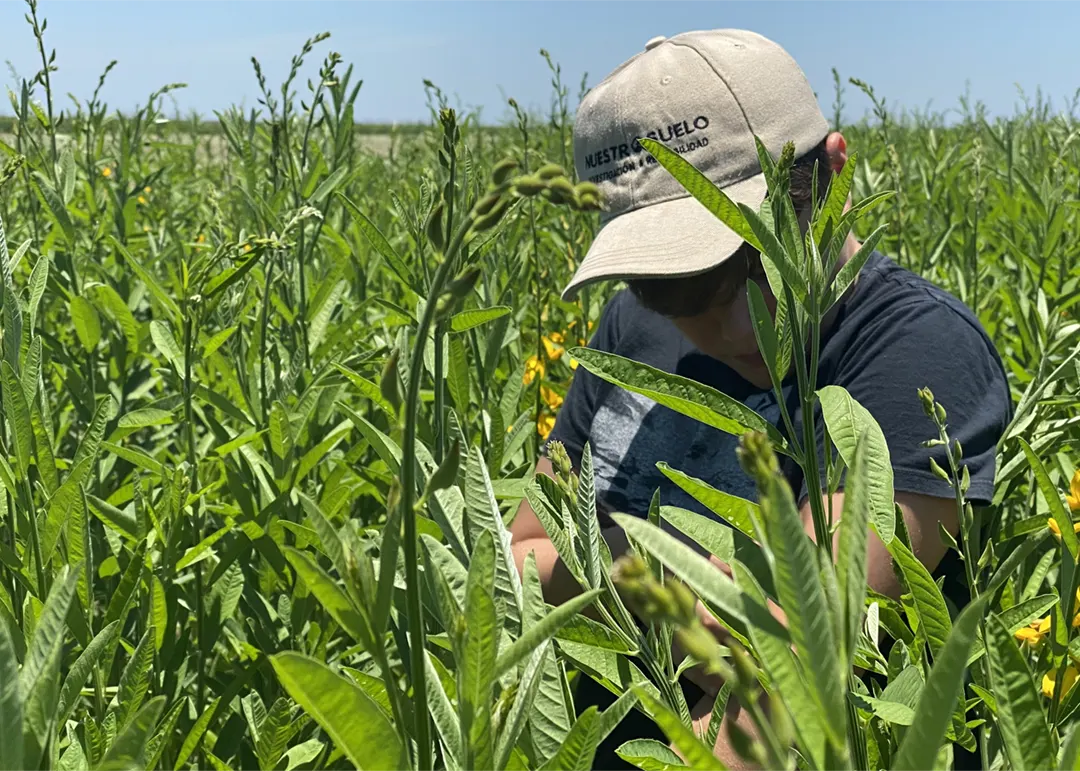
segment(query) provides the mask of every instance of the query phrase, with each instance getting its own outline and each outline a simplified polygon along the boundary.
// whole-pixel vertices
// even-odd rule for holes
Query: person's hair
[[[765,275],[758,251],[745,241],[734,254],[718,266],[703,273],[683,277],[661,278],[636,278],[627,280],[630,290],[644,307],[667,317],[685,317],[698,315],[714,305],[723,305],[732,301],[739,291],[743,291],[749,278],[761,278]],[[813,178],[815,162],[818,169],[817,193],[819,201],[824,199],[831,174],[824,141],[794,161],[789,177],[789,192],[797,212],[806,209],[810,204],[813,193]]]

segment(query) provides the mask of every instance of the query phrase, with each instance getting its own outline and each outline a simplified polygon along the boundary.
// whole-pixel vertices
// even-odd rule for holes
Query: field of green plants
[[[686,664],[704,662],[727,679],[713,712],[769,694],[770,709],[750,709],[755,732],[729,738],[747,762],[770,768],[951,769],[961,747],[990,769],[1080,768],[1080,619],[1078,426],[1080,422],[1080,123],[1070,104],[1054,112],[1041,96],[1002,120],[963,100],[954,115],[891,114],[869,85],[836,74],[835,115],[860,90],[876,104],[872,118],[843,129],[854,154],[802,239],[788,205],[739,210],[657,142],[646,149],[721,218],[759,248],[781,305],[774,319],[751,297],[761,349],[775,373],[794,360],[803,404],[820,406],[829,430],[828,479],[847,471],[844,512],[814,511],[818,534],[840,527],[835,561],[804,536],[790,490],[775,469],[780,453],[815,471],[806,431],[782,432],[717,392],[584,348],[612,287],[564,303],[558,295],[596,231],[597,192],[573,178],[571,114],[581,91],[543,51],[536,64],[552,74],[551,110],[492,129],[453,109],[430,83],[431,126],[394,140],[385,154],[365,151],[353,118],[364,89],[324,34],[303,45],[284,84],[269,83],[253,59],[261,100],[258,110],[221,109],[212,127],[165,113],[169,84],[123,116],[93,95],[60,96],[50,82],[64,54],[50,51],[46,24],[31,2],[26,31],[40,45],[41,72],[9,87],[11,124],[0,148],[0,769],[591,769],[598,744],[635,709],[653,718],[669,740],[632,739],[618,753],[641,770],[724,767],[709,750],[721,721],[697,734],[676,679]],[[921,394],[935,441],[946,447],[963,533],[957,542],[972,603],[956,609],[912,554],[893,508],[887,451],[870,415],[840,388],[813,389],[817,324],[855,272],[827,270],[848,231],[951,291],[976,311],[1007,365],[1016,414],[998,449],[996,501],[985,509],[967,504],[963,449],[948,436],[948,405]],[[613,564],[596,528],[591,463],[534,478],[534,467],[574,372],[584,369],[743,438],[739,458],[758,483],[758,501],[737,500],[670,469],[721,521],[655,506],[646,519],[622,518],[638,557]],[[530,501],[583,590],[563,606],[545,604],[534,563],[516,572],[506,529],[522,499]],[[871,528],[886,542],[908,593],[898,602],[867,590],[865,549]],[[619,698],[604,711],[575,705],[576,685],[591,677]],[[663,519],[733,565],[731,579],[658,526]],[[691,612],[696,596],[732,631],[731,646],[718,644]],[[761,155],[775,201],[782,201],[790,155]],[[784,628],[763,611],[768,597],[789,614]],[[673,661],[673,638],[692,656]]]

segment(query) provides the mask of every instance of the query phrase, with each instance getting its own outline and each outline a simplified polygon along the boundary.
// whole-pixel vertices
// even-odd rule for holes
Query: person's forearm
[[[559,555],[553,543],[546,537],[519,540],[511,546],[518,572],[522,575],[526,558],[530,552],[534,554],[537,569],[544,592],[545,601],[553,605],[559,605],[581,593],[581,588],[563,560]],[[629,550],[628,540],[623,530],[617,526],[601,530],[601,535],[607,543],[613,562]]]

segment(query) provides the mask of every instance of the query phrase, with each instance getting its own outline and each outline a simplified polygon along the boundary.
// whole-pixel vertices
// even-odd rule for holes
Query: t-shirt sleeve
[[[606,382],[589,372],[579,365],[575,370],[569,387],[557,414],[555,422],[542,452],[546,456],[548,443],[558,441],[564,445],[575,468],[579,468],[584,446],[590,435],[594,415],[602,388],[607,386]],[[614,353],[616,345],[619,309],[622,300],[621,296],[617,296],[605,306],[587,348]]]
[[[968,466],[971,481],[967,497],[975,505],[990,503],[993,497],[997,444],[1013,414],[1006,376],[996,351],[974,321],[941,299],[931,297],[889,308],[873,320],[840,359],[835,379],[879,422],[889,450],[896,491],[950,498],[954,496],[951,486],[931,472],[931,456],[944,470],[949,468],[945,446],[924,447],[923,442],[938,438],[937,427],[924,411],[918,393],[920,388],[927,388],[946,411],[946,427],[951,440],[959,440],[963,456],[960,464]]]

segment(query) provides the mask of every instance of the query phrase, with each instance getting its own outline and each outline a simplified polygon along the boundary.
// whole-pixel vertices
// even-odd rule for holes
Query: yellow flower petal
[[[563,354],[564,348],[557,343],[562,342],[562,337],[556,333],[552,335],[543,337],[542,341],[549,359],[556,360]],[[553,339],[557,336],[558,340]]]
[[[112,170],[110,167],[106,167],[102,169],[102,176],[108,178],[112,176]]]
[[[1055,519],[1051,517],[1052,518],[1048,518],[1048,527],[1055,537],[1060,539],[1061,532],[1059,527]]]
[[[551,410],[556,410],[563,404],[563,397],[551,389],[545,386],[541,386],[541,397]]]
[[[531,355],[526,361],[523,383],[526,385],[530,385],[537,376],[543,379],[545,372],[545,365],[535,355]]]
[[[1070,664],[1065,671],[1062,682],[1062,696],[1066,695],[1074,684],[1080,674],[1080,670]],[[1042,693],[1048,698],[1053,697],[1056,683],[1057,670],[1052,670],[1043,676],[1042,685]]]
[[[1042,636],[1037,630],[1030,627],[1024,627],[1015,632],[1015,637],[1019,642],[1026,643],[1033,646],[1039,642]]]
[[[1050,632],[1051,626],[1051,618],[1048,614],[1048,616],[1040,620],[1038,630],[1040,634],[1046,634]]]
[[[1080,468],[1074,474],[1071,480],[1070,487],[1070,491],[1066,498],[1070,510],[1074,512],[1080,511]]]
[[[537,430],[542,439],[546,440],[555,424],[555,417],[547,415],[542,415],[537,422]]]

